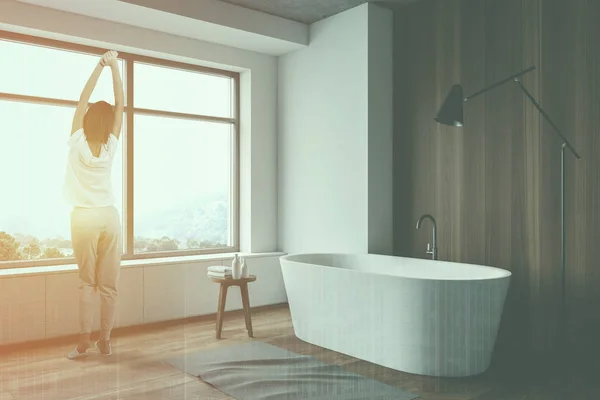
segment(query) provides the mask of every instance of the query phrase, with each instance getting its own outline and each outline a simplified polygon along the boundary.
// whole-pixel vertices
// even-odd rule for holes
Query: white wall
[[[211,265],[230,265],[231,259],[217,259],[212,261],[196,261],[127,266],[122,269],[119,287],[120,293],[116,328],[216,313],[219,286],[206,276],[206,268]],[[76,271],[11,277],[0,274],[0,345],[37,340],[79,333],[78,312],[78,275]],[[278,254],[246,258],[251,273],[257,276],[257,280],[249,285],[249,294],[251,307],[285,303],[287,299],[280,268]],[[242,309],[240,291],[234,288],[228,291],[226,310]],[[95,321],[94,330],[99,329],[99,301]]]
[[[268,252],[277,250],[277,182],[276,178],[277,158],[277,61],[276,57],[127,25],[13,1],[0,1],[0,29],[124,51],[166,59],[238,71],[242,71],[241,100],[242,115],[241,132],[241,227],[241,250],[245,252]]]
[[[309,47],[279,58],[279,180],[279,248],[287,253],[302,252],[368,252],[372,249],[384,253],[392,253],[391,168],[392,122],[391,99],[392,16],[391,11],[372,4],[365,4],[311,25]]]

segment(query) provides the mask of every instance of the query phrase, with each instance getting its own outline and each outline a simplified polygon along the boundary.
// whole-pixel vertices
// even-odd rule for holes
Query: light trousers
[[[93,325],[95,295],[99,292],[101,304],[101,326],[100,339],[109,340],[114,324],[116,312],[122,248],[120,217],[116,208],[111,206],[98,208],[74,208],[71,214],[71,232],[74,255],[78,265],[80,281],[79,290],[79,313],[81,334],[87,334],[91,333]]]

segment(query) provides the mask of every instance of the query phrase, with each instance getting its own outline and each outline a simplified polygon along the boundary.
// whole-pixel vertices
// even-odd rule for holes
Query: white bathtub
[[[423,375],[447,377],[464,377],[482,373],[489,367],[511,275],[509,271],[490,267],[410,258],[360,254],[291,254],[280,258],[283,276],[295,333],[299,339],[328,349],[400,371]]]

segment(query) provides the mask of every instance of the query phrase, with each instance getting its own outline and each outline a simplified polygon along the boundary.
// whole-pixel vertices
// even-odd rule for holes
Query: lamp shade
[[[459,127],[463,126],[463,105],[464,101],[463,94],[463,90],[461,85],[455,84],[451,88],[437,114],[434,119],[439,123],[451,126]]]

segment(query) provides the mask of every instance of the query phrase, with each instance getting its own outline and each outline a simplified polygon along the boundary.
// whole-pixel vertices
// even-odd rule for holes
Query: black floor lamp
[[[520,88],[541,114],[550,124],[562,141],[561,152],[561,246],[562,268],[562,299],[564,308],[566,297],[566,242],[565,219],[565,191],[566,187],[565,160],[565,149],[569,149],[573,156],[579,160],[581,157],[561,132],[560,130],[520,81],[519,77],[535,69],[534,65],[525,70],[499,81],[467,97],[463,97],[463,91],[462,86],[457,84],[453,85],[445,100],[434,119],[439,123],[451,126],[459,127],[463,127],[463,106],[464,102],[507,82],[514,81]]]

